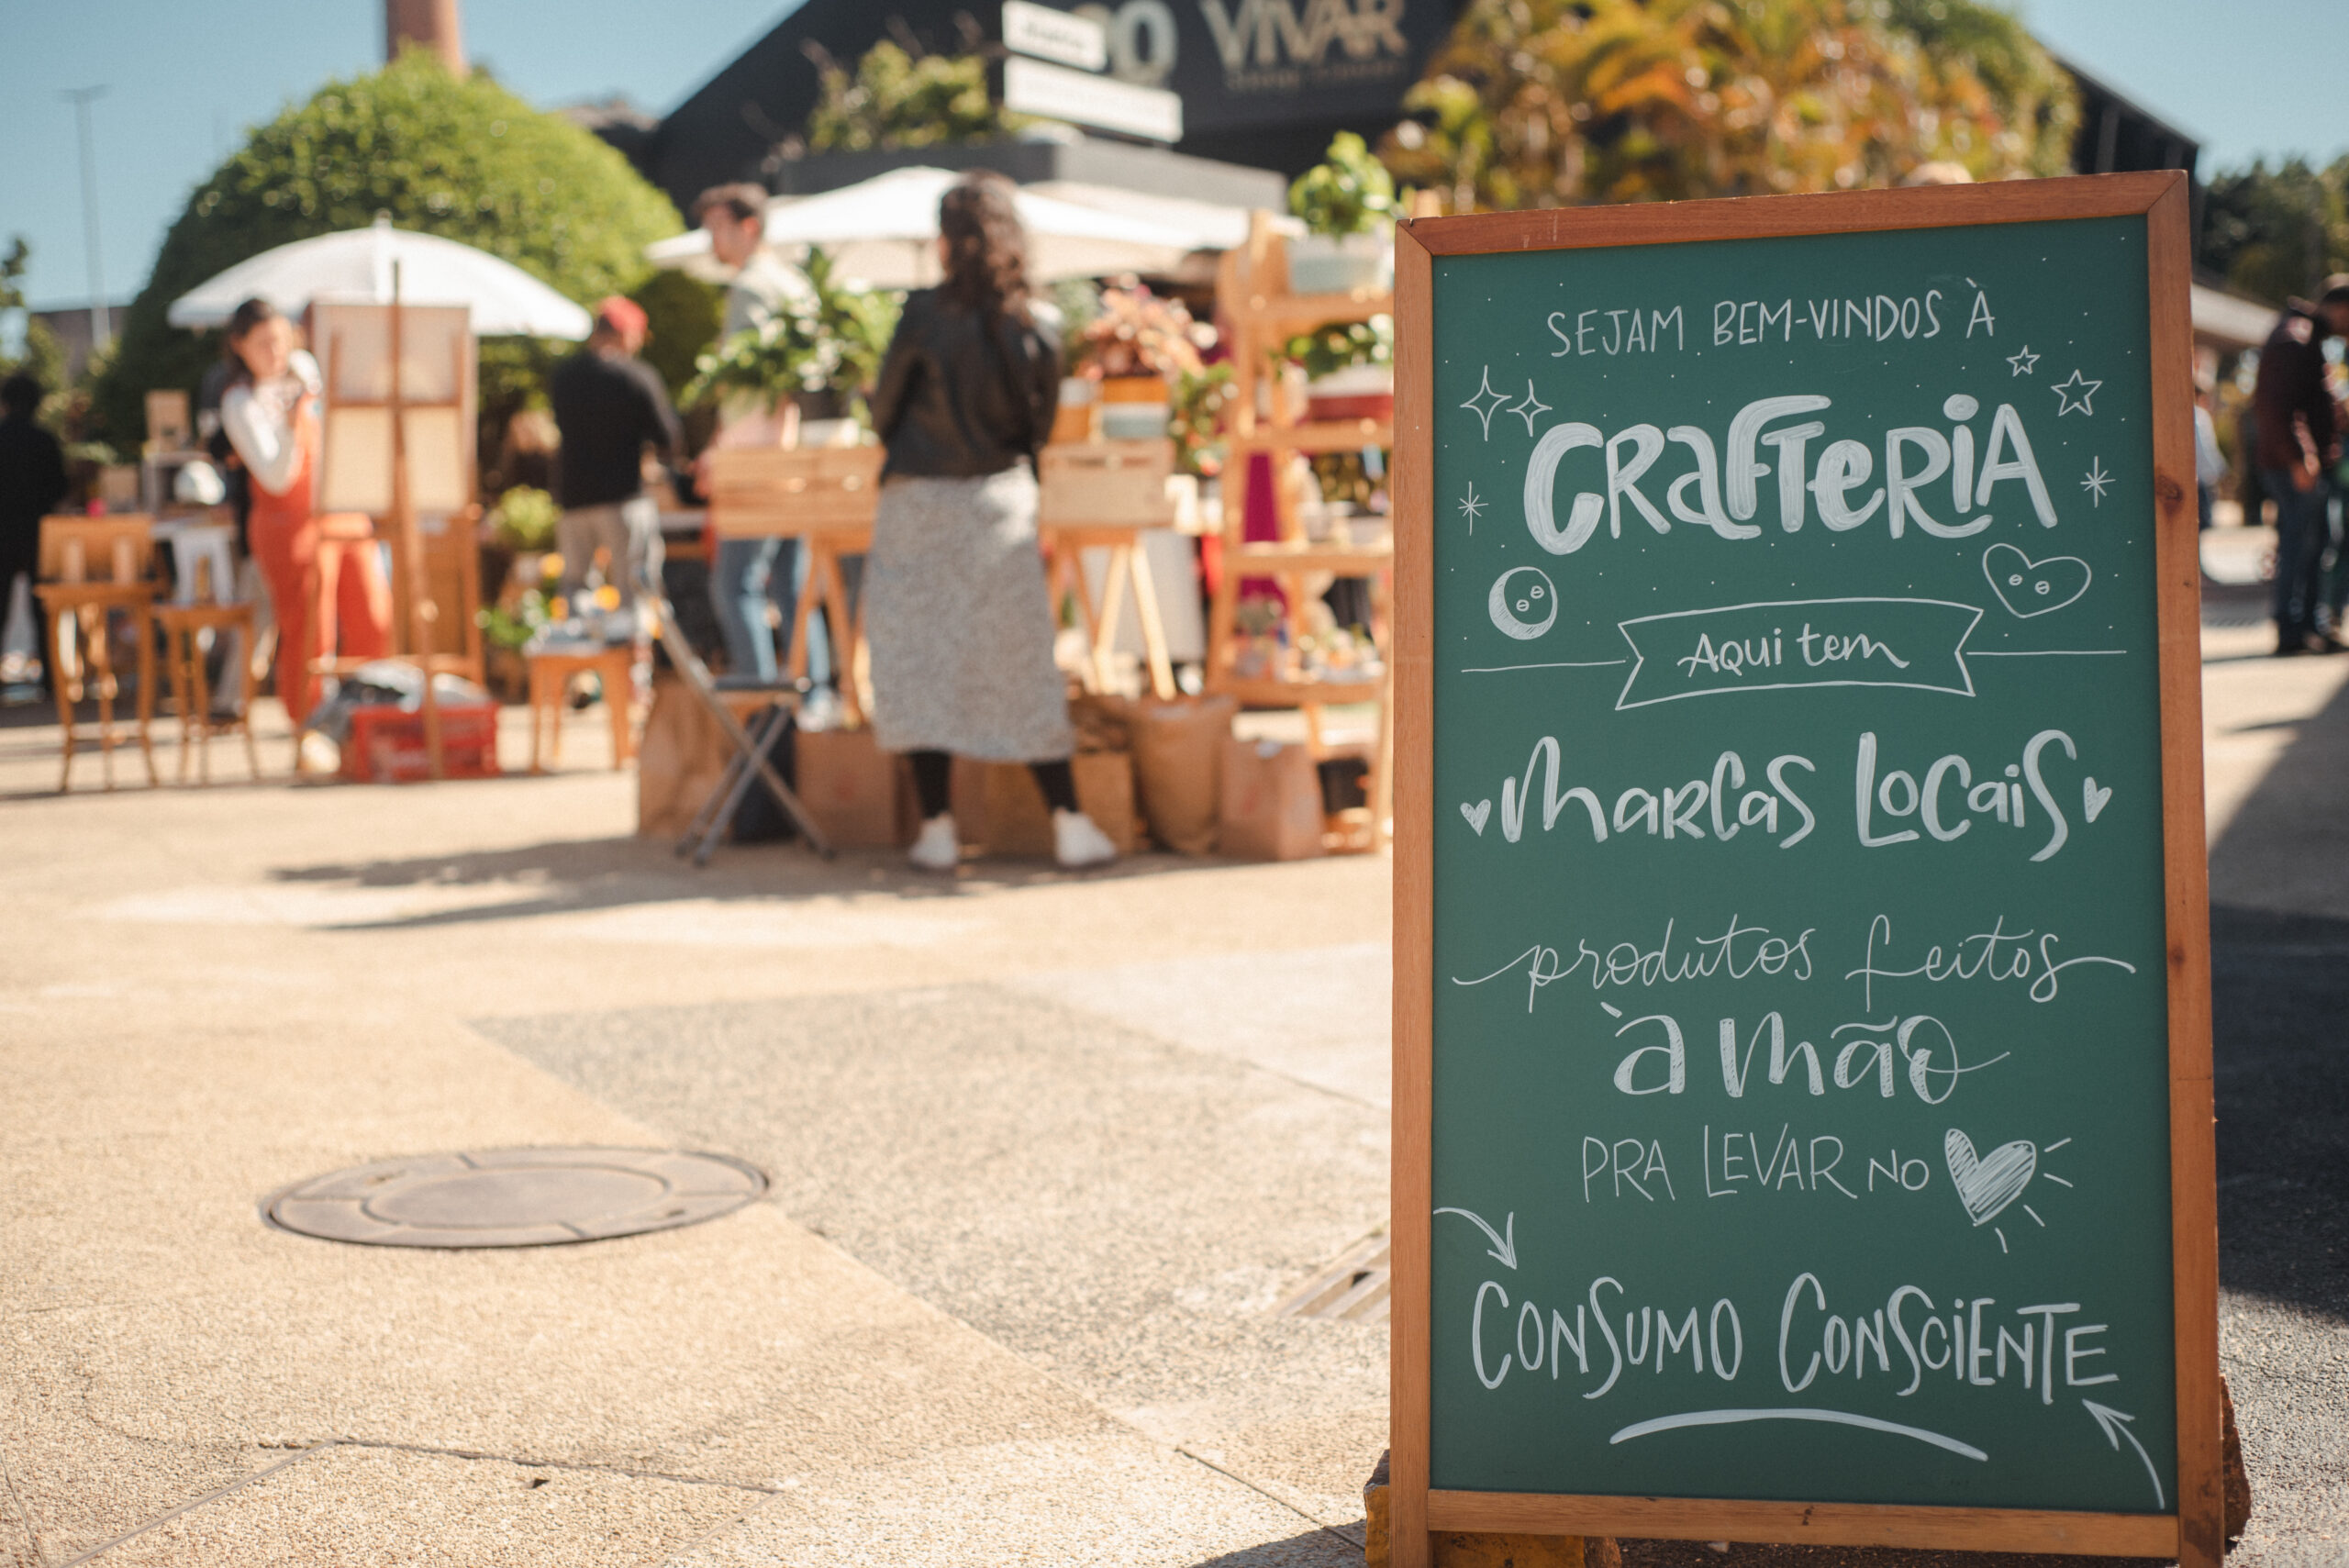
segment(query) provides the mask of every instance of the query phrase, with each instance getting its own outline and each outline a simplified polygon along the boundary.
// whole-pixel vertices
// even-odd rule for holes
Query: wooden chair
[[[68,791],[78,740],[75,710],[85,695],[95,695],[100,710],[96,740],[101,751],[106,789],[113,789],[114,705],[119,684],[111,662],[109,618],[117,611],[130,619],[136,639],[138,687],[136,715],[138,736],[150,786],[159,785],[150,731],[154,698],[154,584],[150,577],[154,544],[152,517],[144,514],[97,517],[57,516],[42,519],[39,547],[39,581],[34,588],[49,617],[49,647],[45,650],[64,745],[60,793]]]
[[[262,777],[250,719],[258,686],[250,652],[254,641],[254,606],[249,604],[195,604],[157,606],[152,616],[163,632],[173,704],[181,724],[177,781],[187,782],[191,747],[197,753],[200,782],[210,784],[209,740],[216,735],[240,734],[252,779]],[[212,692],[206,668],[207,661],[206,632],[216,643],[227,636],[233,669],[223,671],[239,683],[240,703],[237,717],[217,717],[212,711]]]

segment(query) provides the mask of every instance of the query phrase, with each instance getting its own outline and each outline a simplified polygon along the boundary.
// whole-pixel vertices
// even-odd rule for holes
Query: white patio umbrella
[[[172,326],[192,328],[221,327],[246,298],[262,297],[290,317],[300,314],[315,298],[388,303],[392,296],[394,262],[398,262],[401,298],[406,304],[471,306],[473,331],[483,336],[523,335],[579,340],[587,337],[593,323],[589,312],[508,261],[469,246],[431,235],[396,229],[385,215],[369,228],[296,241],[273,249],[228,269],[173,302],[166,315]]]
[[[941,169],[909,166],[847,187],[803,198],[776,198],[767,208],[764,235],[767,244],[788,252],[819,245],[833,258],[839,274],[878,287],[918,287],[941,281],[935,252],[939,199],[959,176]],[[1039,283],[1131,272],[1167,273],[1201,243],[1198,236],[1183,228],[1119,213],[1102,211],[1021,190],[1014,197],[1028,239],[1030,275]],[[705,230],[697,230],[648,246],[646,257],[660,265],[706,271],[709,239]]]

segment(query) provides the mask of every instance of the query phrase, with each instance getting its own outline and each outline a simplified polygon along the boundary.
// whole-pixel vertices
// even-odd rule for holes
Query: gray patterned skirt
[[[877,741],[886,751],[937,750],[988,761],[1030,762],[1065,759],[1074,748],[1063,676],[1053,660],[1053,626],[1036,534],[1037,483],[1023,466],[988,476],[966,478],[895,477],[880,495],[863,588]]]

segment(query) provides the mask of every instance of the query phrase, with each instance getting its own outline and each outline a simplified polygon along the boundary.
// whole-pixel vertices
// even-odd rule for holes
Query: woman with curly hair
[[[864,584],[876,737],[885,749],[909,753],[924,824],[909,858],[923,870],[951,871],[959,853],[949,802],[951,755],[1029,763],[1052,811],[1056,860],[1064,867],[1094,866],[1116,858],[1114,845],[1078,808],[1068,759],[1074,747],[1036,533],[1038,491],[1033,460],[1052,425],[1059,380],[1058,318],[1029,292],[1025,239],[1008,179],[976,171],[951,186],[940,204],[940,249],[946,282],[909,295],[869,403],[887,454]]]

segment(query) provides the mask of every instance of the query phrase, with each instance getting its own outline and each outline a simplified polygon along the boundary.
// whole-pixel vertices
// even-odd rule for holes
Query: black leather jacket
[[[972,478],[999,473],[1030,461],[1048,438],[1057,406],[1060,369],[1057,320],[1048,306],[1032,302],[1033,323],[1005,316],[987,321],[932,289],[910,293],[869,401],[874,426],[887,449],[885,475]]]

